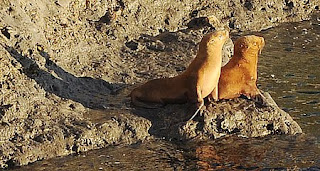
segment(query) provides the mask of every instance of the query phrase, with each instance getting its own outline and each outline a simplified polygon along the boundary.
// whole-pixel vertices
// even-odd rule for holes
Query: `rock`
[[[225,43],[223,47],[222,62],[222,66],[226,65],[229,61],[233,54],[234,49],[234,45],[231,39],[229,38]]]
[[[179,123],[178,130],[179,136],[183,139],[206,139],[210,138],[213,139],[223,137],[229,135],[236,135],[242,137],[258,137],[277,134],[293,134],[291,135],[302,133],[300,126],[292,119],[290,115],[279,108],[268,93],[262,93],[266,97],[267,103],[266,101],[267,106],[260,105],[259,103],[251,100],[239,98],[234,100],[223,101],[216,103],[210,103],[207,108],[203,110],[202,115],[193,121],[189,121],[184,123]]]
[[[168,105],[161,109],[148,110],[146,109],[136,109],[133,113],[137,115],[151,120],[152,124],[150,131],[151,134],[160,137],[164,137],[168,139],[184,140],[198,140],[215,139],[232,135],[236,135],[240,137],[262,137],[267,135],[284,134],[288,134],[293,135],[302,133],[300,126],[293,120],[289,114],[280,109],[269,94],[270,93],[262,92],[265,99],[264,106],[259,102],[243,98],[238,98],[231,100],[224,100],[217,102],[208,102],[198,115],[193,120],[189,120],[195,110],[187,104],[181,105]]]

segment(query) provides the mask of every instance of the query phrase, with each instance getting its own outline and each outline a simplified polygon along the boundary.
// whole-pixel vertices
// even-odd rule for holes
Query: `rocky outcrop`
[[[264,92],[263,94],[264,100],[264,104],[256,100],[250,100],[244,97],[237,98],[233,100],[224,100],[217,102],[207,102],[200,112],[193,120],[189,120],[195,110],[190,104],[178,105],[168,105],[161,109],[135,109],[133,113],[137,115],[151,120],[152,124],[149,132],[158,137],[164,137],[168,139],[185,140],[199,140],[214,139],[234,135],[242,137],[257,137],[269,135],[284,134],[293,134],[291,135],[302,133],[300,126],[293,120],[289,114],[280,109],[269,94]]]
[[[214,138],[212,139],[223,137],[229,135],[236,135],[242,137],[258,137],[267,135],[282,134],[297,134],[302,133],[300,126],[292,119],[290,115],[279,108],[268,93],[264,93],[267,106],[251,100],[239,98],[234,100],[224,101],[216,103],[210,103],[203,112],[202,116],[195,121],[189,121],[180,125],[179,123],[178,132],[182,139],[201,139]]]
[[[204,111],[202,117],[203,121],[183,122],[186,111],[175,105],[156,110],[128,109],[128,102],[126,96],[134,83],[139,83],[151,78],[172,76],[182,72],[196,53],[198,43],[203,35],[217,27],[217,23],[207,20],[207,16],[215,16],[224,27],[229,27],[232,32],[251,30],[259,30],[271,27],[283,22],[307,20],[313,11],[320,9],[314,1],[300,1],[296,0],[279,2],[275,0],[269,1],[246,0],[234,2],[230,0],[205,2],[191,1],[168,2],[164,1],[128,1],[122,0],[92,1],[88,0],[28,1],[13,0],[0,2],[0,106],[0,154],[0,166],[4,167],[27,164],[34,161],[117,144],[128,144],[143,141],[152,135],[161,137],[166,129],[173,130],[169,137],[188,139],[203,137],[217,138],[230,133],[237,133],[244,136],[256,136],[274,133],[297,133],[301,131],[287,115],[275,107],[270,107],[255,113],[237,113],[233,116],[229,114],[243,109],[256,111],[254,103],[241,100],[237,102],[222,102],[218,105],[208,106],[208,112]],[[115,117],[107,110],[105,115],[111,115],[109,119],[102,122],[93,122],[87,115],[89,109],[117,109]],[[229,112],[223,109],[225,104],[231,106],[239,106]],[[259,123],[248,120],[255,116],[259,119]],[[212,114],[216,109],[223,115]],[[209,128],[210,121],[217,126]],[[158,115],[165,112],[170,115]],[[275,114],[264,113],[268,111]],[[230,56],[229,50],[226,56]],[[261,129],[255,129],[258,125]]]

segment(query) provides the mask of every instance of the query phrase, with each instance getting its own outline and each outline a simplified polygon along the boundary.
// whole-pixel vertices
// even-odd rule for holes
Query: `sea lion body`
[[[133,105],[144,107],[148,107],[148,103],[157,103],[163,105],[169,103],[183,103],[187,102],[196,103],[199,105],[203,103],[203,99],[211,93],[214,89],[218,90],[217,88],[221,69],[222,51],[222,47],[224,43],[229,37],[228,31],[216,31],[204,36],[199,45],[199,49],[197,55],[185,71],[181,74],[175,77],[158,79],[152,80],[134,89],[130,94]],[[207,84],[209,80],[213,84]]]
[[[153,103],[165,104],[166,103],[183,103],[187,102],[187,94],[188,88],[185,86],[186,80],[180,76],[179,77],[165,78],[151,80],[147,82],[139,87],[134,89],[131,93],[131,97],[132,103],[138,106],[145,107],[147,106],[141,105],[141,101],[145,103],[149,102],[149,105]],[[172,84],[176,84],[173,87]]]
[[[238,97],[241,95],[244,95],[250,98],[254,97],[260,93],[256,85],[257,79],[257,70],[258,56],[265,44],[263,37],[251,35],[249,36],[245,36],[241,37],[235,42],[234,49],[234,55],[230,60],[221,70],[221,74],[219,79],[218,90],[218,99],[230,99]]]

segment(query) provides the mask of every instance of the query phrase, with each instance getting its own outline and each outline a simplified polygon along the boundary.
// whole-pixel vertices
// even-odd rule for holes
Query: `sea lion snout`
[[[219,30],[208,34],[204,40],[207,40],[205,41],[209,44],[207,45],[212,44],[221,43],[223,44],[229,37],[229,32],[226,30]]]
[[[258,40],[257,43],[258,41],[257,45],[258,43],[259,54],[261,54],[263,47],[264,49],[265,43],[264,38],[259,36],[256,36]]]
[[[265,44],[264,38],[259,36],[254,36],[254,38],[259,47],[259,48],[263,48]]]
[[[219,30],[221,31],[216,31],[217,37],[221,40],[223,40],[229,38],[229,32],[226,30]]]
[[[265,42],[263,37],[260,37],[261,41],[264,47],[265,43]]]

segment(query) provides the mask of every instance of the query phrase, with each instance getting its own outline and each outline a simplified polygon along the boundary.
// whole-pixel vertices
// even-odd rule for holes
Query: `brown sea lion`
[[[217,87],[221,69],[221,65],[222,47],[224,43],[229,37],[228,31],[215,31],[204,36],[199,45],[199,49],[195,58],[183,73],[175,77],[169,78],[154,79],[134,89],[130,94],[132,103],[137,106],[149,108],[153,108],[151,104],[157,104],[164,105],[168,103],[187,103],[185,102],[197,103],[199,108],[203,103],[203,99],[211,93],[215,88],[215,92],[218,90]],[[208,84],[209,81],[212,84]]]
[[[264,38],[258,36],[252,35],[244,36],[237,39],[234,46],[234,55],[226,65],[221,69],[221,73],[218,86],[218,99],[230,99],[238,97],[241,95],[244,95],[249,98],[253,98],[257,95],[261,95],[259,90],[256,85],[257,79],[257,68],[258,56],[261,52],[265,44]],[[211,94],[213,95],[216,93],[214,92]]]

